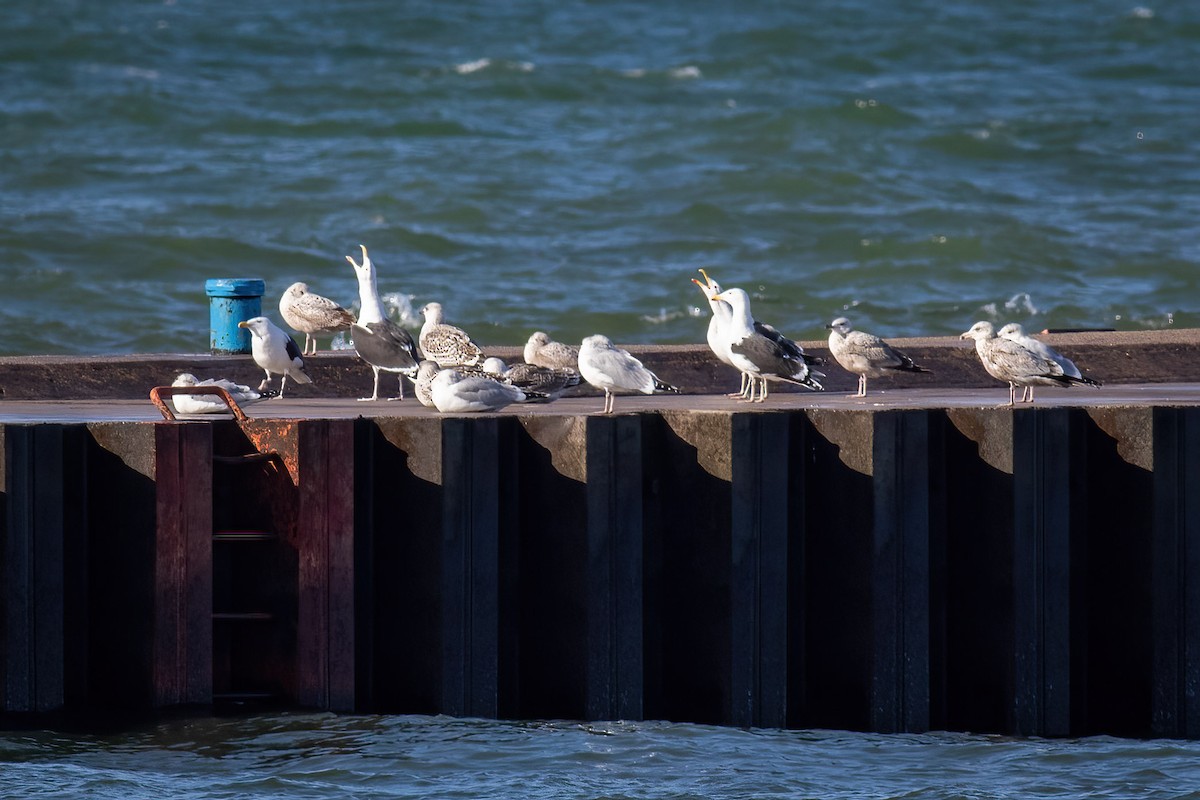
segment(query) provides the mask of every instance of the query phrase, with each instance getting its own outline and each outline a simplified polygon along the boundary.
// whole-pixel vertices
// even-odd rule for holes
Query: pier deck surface
[[[745,403],[720,395],[618,395],[615,410],[616,414],[659,411],[688,412],[727,412],[796,410],[807,408],[861,410],[963,408],[997,407],[1008,401],[1005,387],[990,388],[872,389],[865,399],[842,392],[813,393],[776,389],[764,403]],[[1017,403],[1017,408],[1062,407],[1185,406],[1200,405],[1200,383],[1115,384],[1094,389],[1082,387],[1069,389],[1038,388],[1034,405]],[[9,400],[0,402],[0,423],[135,421],[160,421],[162,416],[148,399],[142,400]],[[440,412],[423,407],[409,395],[402,401],[361,402],[353,398],[308,398],[297,396],[258,402],[244,408],[250,418],[277,419],[351,419],[359,417],[436,416]],[[502,415],[587,415],[599,412],[603,399],[598,396],[563,397],[552,402],[512,405],[498,413]],[[230,414],[179,415],[181,422],[229,419]]]

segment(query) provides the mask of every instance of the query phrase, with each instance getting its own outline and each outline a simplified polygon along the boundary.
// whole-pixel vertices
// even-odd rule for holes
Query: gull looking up
[[[751,383],[747,402],[763,402],[768,395],[767,380],[777,380],[797,384],[815,391],[823,391],[823,386],[813,378],[803,354],[757,330],[750,309],[749,299],[745,291],[739,288],[732,288],[715,295],[715,299],[727,302],[732,308],[732,319],[725,333],[733,365],[749,377]],[[755,381],[759,385],[759,397],[754,398]]]
[[[392,321],[385,312],[377,287],[376,271],[365,246],[360,244],[362,255],[362,264],[357,263],[347,254],[346,259],[354,269],[358,283],[361,310],[358,320],[351,325],[351,334],[357,354],[372,367],[374,378],[372,395],[361,401],[374,401],[379,399],[381,371],[400,373],[397,397],[388,399],[404,399],[403,376],[411,376],[416,373],[419,357],[411,335],[403,328]]]

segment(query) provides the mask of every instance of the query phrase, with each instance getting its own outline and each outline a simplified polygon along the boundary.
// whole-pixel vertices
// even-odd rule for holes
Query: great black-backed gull
[[[579,350],[578,361],[580,375],[592,386],[605,392],[603,414],[613,413],[613,392],[638,392],[649,395],[658,392],[670,392],[679,393],[679,389],[662,381],[636,358],[626,351],[615,346],[608,337],[596,334],[584,339]]]
[[[172,387],[218,386],[224,389],[240,407],[276,396],[278,392],[271,390],[258,391],[248,386],[224,379],[209,378],[202,381],[190,373],[180,373],[172,383]],[[177,394],[169,398],[178,414],[200,414],[226,412],[230,410],[227,404],[218,397],[210,394]]]
[[[305,364],[299,347],[292,337],[264,316],[238,322],[239,327],[248,329],[252,335],[251,342],[253,360],[267,373],[258,390],[263,390],[269,387],[272,373],[282,375],[278,397],[282,400],[288,376],[299,384],[311,384],[312,380],[305,371]]]
[[[514,386],[482,376],[463,374],[454,368],[446,368],[438,371],[431,384],[431,394],[434,405],[441,413],[481,412],[496,411],[510,404],[526,400],[525,393]]]
[[[365,246],[360,244],[362,255],[362,264],[356,263],[351,256],[345,256],[357,276],[361,309],[358,320],[351,326],[351,335],[357,354],[370,365],[373,371],[373,394],[368,398],[358,398],[363,401],[374,401],[379,399],[381,371],[400,373],[397,397],[388,399],[404,399],[404,376],[414,376],[420,359],[412,336],[388,317],[382,303],[377,286],[376,270]]]
[[[307,284],[297,281],[286,289],[279,301],[279,310],[284,321],[295,330],[305,335],[305,344],[301,355],[317,354],[317,334],[333,334],[348,330],[355,321],[353,314],[332,300],[309,291]]]
[[[828,327],[831,331],[828,341],[831,353],[837,362],[846,370],[858,375],[858,390],[855,396],[866,397],[867,377],[875,378],[897,372],[930,373],[928,369],[916,365],[910,357],[892,347],[884,340],[877,336],[853,329],[847,317],[840,317],[833,320]]]
[[[732,318],[725,333],[732,362],[735,367],[748,375],[751,384],[747,402],[763,402],[768,396],[767,380],[776,380],[796,384],[815,391],[822,391],[823,387],[814,377],[799,346],[782,336],[775,338],[756,328],[755,321],[751,313],[749,299],[745,291],[739,288],[731,288],[715,296],[719,300],[726,302],[732,307]],[[759,388],[757,399],[754,388],[756,381]]]
[[[539,330],[531,335],[525,345],[523,354],[524,362],[536,366],[552,369],[569,369],[578,371],[578,360],[579,348],[560,342],[552,340],[548,334]]]
[[[997,336],[1013,341],[1042,356],[1058,363],[1067,377],[1077,379],[1079,382],[1094,387],[1100,387],[1100,383],[1084,376],[1073,362],[1045,343],[1025,333],[1021,325],[1017,323],[1008,323],[997,332]],[[1023,389],[1022,402],[1033,402],[1033,386],[1028,386]]]
[[[425,320],[418,339],[421,350],[425,357],[438,363],[440,367],[463,366],[478,366],[484,359],[483,351],[464,330],[444,322],[443,309],[440,303],[432,302],[425,305],[421,310]]]
[[[972,328],[962,334],[960,338],[974,340],[976,351],[984,368],[992,377],[1009,384],[1009,407],[1015,405],[1015,386],[1030,387],[1041,385],[1067,387],[1082,380],[1065,375],[1061,365],[1011,340],[998,337],[992,324],[986,321],[981,321],[974,324]],[[1034,402],[1031,395],[1029,402]]]
[[[482,365],[483,371],[496,376],[508,383],[528,393],[533,392],[548,398],[558,397],[568,388],[578,385],[582,378],[575,369],[561,368],[555,369],[533,365],[528,363],[515,363],[509,366],[499,357],[488,357]]]

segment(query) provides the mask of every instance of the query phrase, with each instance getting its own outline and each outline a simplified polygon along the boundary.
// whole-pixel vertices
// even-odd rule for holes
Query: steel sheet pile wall
[[[2,426],[0,669],[5,714],[151,708],[252,699],[326,709],[536,718],[664,718],[721,724],[910,731],[945,729],[1053,735],[1090,733],[1200,737],[1195,685],[1200,673],[1200,408],[823,411],[753,413],[687,412],[612,416],[507,416],[189,423]]]

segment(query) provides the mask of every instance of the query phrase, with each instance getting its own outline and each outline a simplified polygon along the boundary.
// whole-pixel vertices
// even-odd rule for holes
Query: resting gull
[[[302,355],[317,354],[317,334],[332,334],[348,330],[355,321],[353,314],[333,301],[320,295],[310,292],[307,285],[301,281],[290,285],[280,298],[279,305],[280,314],[286,323],[295,330],[305,334],[305,342]]]
[[[545,332],[537,331],[532,334],[525,345],[523,354],[524,362],[533,365],[553,369],[569,369],[578,371],[578,359],[579,349],[573,346],[553,340]]]
[[[846,317],[839,317],[830,323],[829,347],[834,358],[845,370],[858,375],[859,383],[857,397],[866,397],[867,377],[875,378],[896,372],[928,373],[932,371],[915,364],[911,358],[890,346],[886,341],[874,335],[854,330]]]
[[[1073,383],[1083,383],[1080,379],[1065,375],[1061,365],[1011,340],[998,337],[992,324],[986,321],[979,321],[970,330],[960,335],[964,339],[974,339],[976,351],[985,369],[992,377],[1009,383],[1009,401],[1007,405],[1011,407],[1015,404],[1015,386],[1030,387],[1040,385],[1069,387]]]
[[[432,302],[425,305],[420,311],[426,319],[419,335],[419,345],[426,358],[435,361],[442,367],[479,365],[484,359],[482,350],[465,331],[443,321],[443,309],[440,303]]]
[[[224,379],[211,378],[200,381],[192,373],[180,373],[171,384],[173,387],[218,386],[224,389],[240,407],[272,397],[279,394],[272,390],[257,391],[248,386]],[[209,394],[190,395],[186,394],[178,394],[169,398],[178,414],[196,414],[225,412],[230,410],[227,404],[219,397]]]
[[[625,350],[616,347],[607,336],[593,335],[583,339],[578,356],[579,370],[584,380],[594,387],[603,390],[605,395],[603,414],[613,413],[613,392],[638,392],[649,395],[657,391],[679,393],[679,389],[663,382],[640,361]]]
[[[777,380],[797,384],[815,391],[823,391],[823,386],[814,378],[802,353],[797,351],[798,346],[792,347],[757,330],[750,309],[749,299],[745,291],[739,288],[732,288],[717,294],[715,299],[729,303],[732,311],[731,321],[725,333],[733,365],[748,376],[751,383],[747,402],[763,402],[768,395],[767,380]],[[755,399],[754,385],[757,380],[760,395]]]
[[[708,300],[713,314],[707,332],[707,340],[711,350],[725,364],[734,366],[729,348],[730,343],[727,333],[733,321],[733,310],[728,302],[714,299],[722,292],[721,286],[707,274],[704,269],[698,270],[705,279],[704,284],[693,278],[692,282],[697,285]],[[824,365],[824,359],[805,353],[801,346],[784,336],[771,326],[755,320],[753,325],[756,332],[774,341],[794,357],[802,358],[808,366]],[[739,392],[727,394],[730,397],[748,398],[750,389],[750,376],[745,372],[741,372],[741,386]],[[818,377],[824,374],[814,372]]]
[[[496,411],[512,403],[524,401],[527,395],[518,388],[489,378],[473,375],[465,375],[455,368],[446,368],[438,371],[431,383],[431,395],[434,406],[442,413]]]
[[[555,369],[524,363],[515,363],[509,366],[501,358],[491,357],[484,361],[482,368],[484,372],[496,376],[506,382],[528,393],[533,392],[549,398],[559,397],[566,389],[580,384],[581,376],[576,370],[565,368]]]
[[[429,408],[435,407],[432,395],[432,382],[441,369],[435,362],[426,359],[420,362],[416,375],[413,379],[415,396],[422,405]]]
[[[1019,323],[1009,323],[1001,328],[998,332],[998,336],[1015,342],[1045,358],[1055,361],[1063,368],[1064,375],[1073,378],[1086,385],[1097,387],[1102,384],[1092,379],[1085,377],[1073,362],[1043,342],[1026,334]],[[1033,386],[1026,386],[1023,391],[1022,402],[1033,402]]]
[[[372,367],[374,378],[372,395],[368,398],[358,398],[363,401],[374,401],[379,399],[381,371],[400,373],[397,398],[387,398],[403,400],[404,394],[403,383],[404,375],[412,376],[416,372],[419,358],[414,341],[408,331],[392,321],[385,312],[377,287],[376,271],[365,246],[359,244],[362,251],[362,264],[356,263],[350,255],[345,257],[355,270],[358,283],[361,308],[359,318],[351,327],[351,334],[357,354]]]
[[[265,317],[260,316],[237,323],[239,327],[248,329],[252,336],[251,343],[253,360],[265,371],[266,376],[259,388],[260,392],[269,386],[272,374],[282,375],[278,398],[283,399],[287,377],[291,377],[299,384],[311,384],[312,380],[305,371],[304,361],[299,347],[293,338]]]

